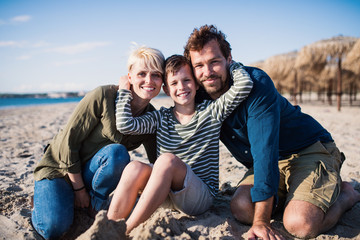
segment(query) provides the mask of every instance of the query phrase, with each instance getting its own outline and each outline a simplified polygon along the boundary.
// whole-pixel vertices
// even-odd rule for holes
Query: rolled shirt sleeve
[[[254,186],[251,190],[252,201],[256,202],[265,200],[273,196],[276,196],[279,184],[279,176],[278,161],[279,155],[278,151],[279,147],[279,137],[280,115],[278,105],[274,103],[264,104],[261,108],[256,110],[257,114],[248,118],[248,136],[251,147],[251,151],[254,161],[253,165],[254,171]]]

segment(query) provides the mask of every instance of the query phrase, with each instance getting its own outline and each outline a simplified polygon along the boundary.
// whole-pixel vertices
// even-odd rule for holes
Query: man
[[[260,69],[245,66],[254,83],[253,89],[249,96],[223,123],[221,139],[236,159],[246,166],[249,170],[240,182],[231,202],[231,209],[234,217],[243,223],[253,224],[248,233],[248,239],[260,238],[265,239],[284,239],[281,235],[272,229],[270,222],[272,212],[278,204],[285,203],[283,222],[288,232],[297,237],[304,238],[310,238],[328,230],[335,225],[342,214],[360,200],[360,193],[354,190],[349,183],[342,182],[340,176],[340,169],[344,158],[337,148],[329,132],[310,116],[301,112],[300,107],[292,105],[278,93],[268,75]],[[205,25],[192,32],[185,47],[184,54],[191,62],[196,79],[205,91],[198,91],[200,100],[208,97],[215,99],[228,90],[232,82],[227,70],[232,58],[230,45],[225,39],[225,35],[214,26]]]

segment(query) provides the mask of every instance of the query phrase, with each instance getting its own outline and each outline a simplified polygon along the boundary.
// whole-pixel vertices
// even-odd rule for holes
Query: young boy
[[[119,88],[116,106],[116,120],[118,130],[124,134],[136,134],[157,133],[157,150],[158,158],[153,166],[135,161],[131,162],[126,168],[115,191],[108,213],[108,218],[114,220],[125,218],[130,214],[126,222],[127,226],[127,233],[150,217],[153,212],[162,204],[169,194],[174,208],[190,215],[197,215],[206,211],[211,205],[218,191],[219,173],[219,135],[222,121],[247,97],[252,88],[252,81],[248,74],[239,63],[231,62],[231,59],[222,62],[214,60],[212,65],[213,69],[221,65],[230,66],[230,72],[234,81],[234,85],[216,101],[207,101],[195,106],[195,96],[198,86],[193,76],[191,65],[185,57],[178,55],[173,55],[166,60],[164,88],[164,92],[174,100],[174,107],[168,108],[163,107],[158,111],[147,113],[140,117],[133,118],[129,104],[132,98],[129,90]],[[132,213],[130,213],[136,201],[137,195],[140,190],[144,190]],[[213,75],[203,80],[211,82],[219,76]]]

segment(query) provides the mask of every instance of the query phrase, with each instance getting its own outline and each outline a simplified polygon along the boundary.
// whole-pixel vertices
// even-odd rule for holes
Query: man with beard
[[[266,73],[259,69],[251,67],[244,67],[254,81],[253,89],[249,96],[223,123],[221,139],[235,158],[249,169],[239,184],[231,202],[231,209],[235,218],[244,224],[253,224],[248,233],[248,239],[260,238],[265,239],[284,239],[270,225],[271,215],[276,208],[284,207],[283,223],[288,232],[297,237],[304,238],[312,238],[332,228],[337,222],[342,214],[360,200],[360,195],[348,182],[342,182],[340,175],[340,169],[345,157],[337,148],[329,132],[310,116],[301,112],[300,107],[291,105],[288,101],[277,92],[271,79]],[[197,94],[199,101],[206,99],[216,99],[222,94],[227,91],[232,84],[232,80],[229,76],[228,67],[232,59],[230,45],[225,39],[225,35],[214,26],[205,25],[192,32],[185,47],[184,55],[190,60],[194,71],[195,77],[202,88]]]

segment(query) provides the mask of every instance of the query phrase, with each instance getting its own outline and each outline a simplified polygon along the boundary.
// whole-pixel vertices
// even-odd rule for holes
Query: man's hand
[[[74,191],[75,195],[75,207],[83,208],[87,208],[89,206],[90,202],[90,197],[88,193],[85,188],[79,191]]]
[[[269,198],[269,199],[255,203],[255,209],[253,222],[252,226],[248,232],[247,235],[248,239],[253,240],[259,239],[268,240],[285,240],[285,238],[271,227],[270,222],[271,218],[271,214],[273,205],[274,197]]]
[[[127,75],[123,76],[121,76],[119,80],[119,89],[125,89],[130,90],[130,85],[129,80]]]
[[[259,223],[252,226],[247,233],[247,238],[250,240],[262,239],[263,240],[286,240],[282,235],[272,228],[270,224],[264,223]]]

